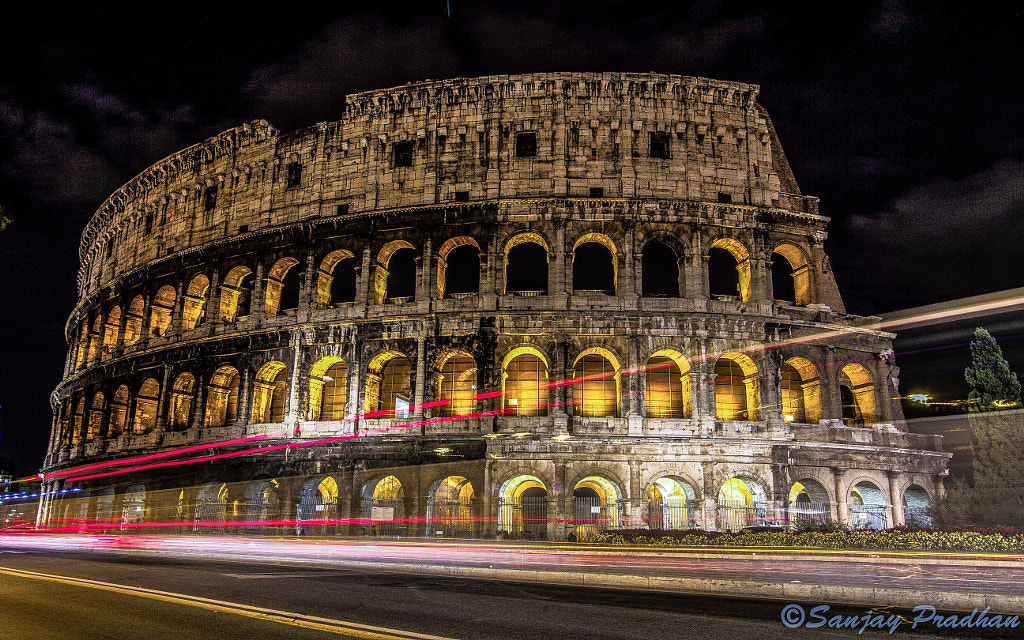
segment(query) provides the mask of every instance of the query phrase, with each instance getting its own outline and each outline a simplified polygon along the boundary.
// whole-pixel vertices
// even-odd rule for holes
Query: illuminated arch
[[[85,427],[86,415],[86,398],[80,397],[75,405],[72,423],[71,444],[76,445],[80,443],[83,437],[83,432]]]
[[[248,316],[251,310],[252,282],[253,274],[252,270],[245,266],[236,266],[230,270],[225,277],[221,286],[220,314],[223,321],[231,323]]]
[[[732,296],[738,295],[741,301],[747,302],[751,301],[751,272],[750,253],[744,244],[732,238],[718,238],[709,246],[709,256],[711,255],[712,250],[722,250],[728,253],[735,263],[736,274],[722,273],[713,273],[715,269],[710,256],[709,260],[709,274],[712,284],[711,296],[721,295]],[[737,291],[714,291],[714,282],[719,278],[723,281],[730,281],[735,282]]]
[[[205,321],[207,310],[208,296],[210,284],[209,280],[205,275],[201,274],[194,277],[190,282],[186,290],[183,307],[182,327],[184,331],[189,331],[194,329]]]
[[[905,524],[909,527],[914,527],[929,528],[933,526],[932,518],[929,514],[929,509],[931,505],[931,497],[927,491],[918,485],[910,485],[903,492],[902,502]]]
[[[606,529],[617,529],[620,525],[620,504],[622,497],[622,492],[616,483],[600,475],[589,475],[575,484],[573,491],[574,514],[573,531],[577,540],[586,540]]]
[[[515,294],[527,296],[544,295],[548,290],[548,264],[550,260],[550,249],[544,237],[534,231],[527,231],[515,235],[506,242],[503,251],[503,292],[507,295]],[[532,249],[526,245],[533,245],[537,248]],[[542,266],[538,264],[543,259]]]
[[[579,354],[574,361],[573,404],[576,415],[591,417],[618,417],[620,413],[621,378],[619,374],[620,366],[618,360],[612,352],[602,347],[592,347]]]
[[[384,536],[398,535],[404,531],[405,525],[405,495],[403,485],[396,476],[391,475],[368,482],[364,485],[361,492],[362,511],[361,524],[363,532],[371,535]]]
[[[665,349],[653,353],[647,361],[646,373],[646,417],[651,418],[688,418],[692,416],[692,395],[690,379],[690,363],[677,350]]]
[[[102,346],[103,321],[101,316],[97,315],[93,322],[91,331],[88,338],[88,360],[89,364],[97,363],[100,359],[102,354],[101,344]]]
[[[573,290],[598,290],[611,291],[611,295],[617,295],[618,273],[618,252],[614,243],[606,234],[592,232],[581,235],[573,247],[572,259],[573,265]],[[609,252],[611,269],[610,282],[602,280],[598,271],[602,266],[585,260],[577,260],[578,255],[588,243],[602,246]],[[585,284],[609,284],[612,286],[579,286]],[[597,253],[591,257],[597,260]]]
[[[376,260],[377,264],[374,277],[374,304],[382,304],[390,297],[393,292],[389,282],[391,260],[395,253],[403,249],[408,249],[416,252],[415,246],[404,240],[394,240],[384,245],[378,253]],[[415,271],[413,276],[415,280]]]
[[[803,478],[791,485],[788,497],[788,517],[791,522],[796,521],[797,526],[803,522],[815,522],[823,525],[832,519],[829,492],[819,481],[809,478]]]
[[[102,432],[106,402],[103,392],[97,392],[93,395],[88,418],[88,424],[85,441],[93,441],[99,437]]]
[[[886,529],[888,527],[887,502],[885,492],[870,480],[861,480],[849,489],[848,506],[850,514],[850,525],[854,528]]]
[[[272,361],[263,365],[257,373],[254,383],[252,419],[253,423],[281,423],[285,420],[288,392],[288,372],[285,364],[278,361]]]
[[[438,357],[434,367],[433,386],[435,392],[434,399],[443,403],[437,406],[437,414],[444,417],[465,416],[475,412],[477,388],[477,362],[467,351],[452,349],[444,352]]]
[[[532,539],[545,539],[547,535],[547,507],[548,489],[542,481],[533,475],[520,474],[505,481],[499,490],[499,514],[498,531],[516,537],[528,537]]]
[[[548,379],[549,363],[544,354],[533,346],[520,346],[508,352],[502,362],[502,406],[505,413],[523,416],[543,416],[547,414],[549,377]]]
[[[345,260],[354,260],[355,256],[350,250],[340,249],[331,252],[321,261],[317,275],[316,299],[319,307],[324,308],[332,304],[343,302],[349,302],[352,300],[335,300],[332,294],[335,286],[335,269]]]
[[[197,523],[193,531],[208,531],[210,526],[200,526],[200,522],[220,528],[227,519],[227,508],[228,488],[227,484],[217,481],[212,481],[203,485],[197,494],[195,500],[194,523]]]
[[[279,312],[297,308],[299,295],[298,272],[295,268],[300,262],[291,256],[280,259],[272,266],[267,275],[264,312],[267,317],[276,317]]]
[[[130,525],[141,523],[145,521],[146,499],[146,490],[144,484],[135,484],[128,487],[122,498],[121,527],[123,529]]]
[[[110,352],[117,347],[120,330],[121,310],[120,306],[113,306],[108,313],[103,340],[103,351],[105,354]]]
[[[387,350],[376,355],[369,363],[366,377],[364,409],[367,414],[375,414],[385,412],[380,416],[401,418],[408,417],[408,408],[411,402],[411,365],[407,356],[399,351]]]
[[[785,278],[789,281],[783,284],[781,290],[788,291],[791,283],[794,298],[791,302],[804,307],[811,302],[810,269],[806,254],[799,248],[791,244],[784,243],[775,247],[773,253],[772,278],[776,293],[781,289],[776,282],[776,277]],[[783,257],[789,266],[788,274],[782,269],[776,267],[774,258],[776,254]],[[779,299],[779,295],[774,295],[775,299]]]
[[[864,366],[858,363],[848,363],[841,369],[840,380],[841,391],[845,389],[843,401],[843,418],[849,426],[864,426],[877,422],[877,418],[875,398],[875,388],[871,374]]]
[[[767,516],[767,495],[763,487],[757,482],[749,478],[733,477],[721,485],[718,494],[718,510],[719,528],[734,531],[763,522]]]
[[[428,496],[426,517],[428,537],[470,537],[473,533],[474,518],[473,513],[474,489],[469,480],[462,476],[453,475],[437,480],[432,484]]]
[[[347,393],[347,366],[341,357],[332,355],[323,357],[316,361],[310,369],[308,382],[309,386],[306,415],[308,420],[337,420],[344,419]]]
[[[756,420],[759,413],[759,378],[756,366],[749,356],[736,352],[730,352],[722,355],[715,363],[715,382],[716,418],[723,420]]]
[[[174,380],[170,400],[170,413],[167,426],[172,430],[187,429],[190,423],[195,389],[195,377],[189,373],[183,373]]]
[[[129,407],[130,394],[127,385],[122,384],[116,390],[111,402],[107,436],[112,438],[120,436],[124,431],[126,426]]]
[[[822,420],[821,393],[820,379],[817,367],[806,358],[795,356],[786,360],[780,372],[782,411],[784,421],[789,422],[817,423]]]
[[[156,379],[150,378],[144,381],[136,397],[135,404],[135,418],[132,431],[137,434],[144,434],[152,432],[156,426],[160,385]]]
[[[236,423],[240,380],[238,370],[229,365],[223,365],[217,369],[211,379],[207,392],[205,423],[206,427],[222,427]]]
[[[172,317],[172,313],[176,297],[176,293],[175,288],[169,285],[165,285],[159,289],[157,293],[154,297],[150,312],[150,334],[156,336],[165,336],[169,333]]]
[[[682,478],[671,476],[664,476],[655,480],[651,485],[648,492],[648,514],[647,521],[649,529],[675,530],[697,528],[696,507],[696,493],[692,485]]]
[[[123,344],[127,346],[133,345],[137,343],[141,337],[145,301],[142,295],[136,295],[133,299],[128,308],[126,316]]]
[[[244,494],[245,508],[245,534],[260,534],[265,532],[266,528],[265,521],[278,519],[274,517],[278,509],[280,489],[278,480],[269,479],[257,479],[247,484]]]
[[[479,278],[480,264],[479,255],[482,250],[478,242],[470,236],[458,236],[449,239],[442,244],[437,253],[437,273],[436,294],[438,299],[443,299],[446,294],[479,293]],[[474,286],[472,276],[467,279],[465,291],[455,291],[447,284],[447,270],[450,257],[455,262],[456,272],[476,273],[475,284]],[[475,247],[475,256],[468,254]],[[457,251],[455,256],[451,255],[453,251]]]

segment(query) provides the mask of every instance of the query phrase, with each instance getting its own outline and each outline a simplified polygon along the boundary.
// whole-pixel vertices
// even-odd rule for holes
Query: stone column
[[[553,222],[555,233],[554,241],[549,251],[548,280],[548,293],[553,308],[564,308],[567,302],[567,295],[572,292],[571,275],[571,250],[569,254],[569,262],[565,258],[566,253],[565,246],[565,224],[563,220],[556,218]]]
[[[889,508],[890,526],[902,526],[906,524],[902,501],[898,486],[898,482],[900,475],[898,471],[887,471],[890,503]]]
[[[309,321],[311,316],[311,311],[316,308],[315,300],[316,288],[316,277],[318,269],[315,264],[314,253],[309,250],[306,255],[306,263],[305,268],[301,276],[300,289],[300,295],[296,315],[298,321]]]
[[[369,244],[369,239],[367,239],[363,249],[361,264],[357,278],[357,282],[354,306],[361,309],[365,316],[367,305],[372,301],[371,288],[373,287],[371,261],[371,252]]]
[[[633,458],[628,461],[630,475],[628,504],[630,508],[626,524],[631,528],[643,528],[647,526],[644,511],[644,504],[641,481],[641,461]]]
[[[839,388],[839,371],[836,364],[836,353],[834,348],[826,346],[824,350],[824,361],[821,371],[820,395],[823,415],[823,420],[842,421],[842,400]]]
[[[844,479],[847,469],[840,467],[832,467],[836,500],[836,521],[842,525],[849,525],[850,519],[848,500],[848,492],[844,484]]]
[[[240,376],[239,396],[238,398],[235,424],[229,426],[237,426],[244,425],[250,422],[251,405],[253,394],[253,385],[250,384],[251,373],[248,366],[241,367]]]
[[[167,415],[169,411],[168,403],[170,394],[168,388],[171,382],[171,368],[169,364],[164,364],[163,369],[163,376],[156,410],[157,412],[155,427],[154,431],[157,433],[162,433],[167,431]]]
[[[426,368],[425,337],[417,335],[416,339],[417,349],[415,375],[415,382],[413,404],[413,409],[411,413],[411,419],[418,420],[423,417],[423,410],[422,405],[424,401],[426,381]],[[416,432],[423,433],[423,427],[418,427]]]
[[[620,378],[620,389],[626,396],[626,414],[628,425],[628,435],[633,436],[643,436],[646,377],[646,372],[639,370],[641,366],[639,352],[640,348],[638,336],[629,340],[629,358],[625,368],[631,372],[626,375],[624,380]]]
[[[284,422],[291,432],[294,428],[294,435],[299,435],[299,423],[305,419],[302,403],[301,382],[305,378],[300,370],[302,365],[302,330],[294,330],[290,340],[290,346],[293,352],[293,356],[287,404]]]
[[[266,287],[264,264],[260,261],[256,265],[253,288],[250,301],[249,321],[252,326],[254,317],[256,323],[262,322],[265,317],[266,311]]]
[[[572,512],[571,510],[572,490],[567,483],[567,466],[565,460],[554,460],[554,483],[548,494],[547,503],[547,515],[548,519],[547,528],[548,540],[557,541],[567,539],[569,533],[574,528],[570,520]]]
[[[718,531],[717,499],[714,489],[714,468],[715,462],[711,461],[702,462],[703,499],[704,522],[704,529],[708,531]]]

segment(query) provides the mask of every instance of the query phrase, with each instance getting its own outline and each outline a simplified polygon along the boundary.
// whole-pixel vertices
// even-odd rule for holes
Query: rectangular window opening
[[[537,153],[537,147],[536,132],[526,132],[516,134],[516,157],[536,157]]]
[[[469,191],[455,191],[454,194],[454,202],[469,202]]]
[[[594,198],[599,198],[604,197],[604,191],[603,187],[591,187],[589,190],[589,197]]]
[[[669,144],[670,138],[668,132],[650,132],[650,142],[649,157],[661,159],[670,159],[670,148]]]
[[[216,205],[217,195],[217,187],[215,186],[206,188],[204,196],[204,206],[206,211],[210,211],[214,209]]]
[[[394,154],[394,167],[408,167],[412,166],[414,146],[414,141],[403,141],[395,143]]]
[[[294,162],[288,165],[287,186],[290,187],[298,186],[301,182],[302,170],[302,163]]]

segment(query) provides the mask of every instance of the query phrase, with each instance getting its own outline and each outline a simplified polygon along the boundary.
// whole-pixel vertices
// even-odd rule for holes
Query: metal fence
[[[300,504],[296,505],[297,511],[296,535],[331,535],[336,533],[336,526],[328,522],[337,519],[337,501],[328,499],[326,501],[318,491],[314,496],[302,496]]]
[[[271,503],[264,496],[256,499],[252,499],[246,503],[245,512],[247,524],[244,529],[245,533],[257,535],[262,534],[266,532],[266,525],[262,523],[270,518],[271,508]]]
[[[885,506],[879,505],[850,505],[850,527],[857,529],[877,529],[879,530],[887,528],[887,510]]]
[[[811,523],[823,525],[833,520],[831,513],[831,507],[829,503],[813,502],[796,502],[791,504],[787,507],[785,519],[787,526],[795,528],[804,523]]]
[[[499,502],[499,533],[513,537],[539,540],[547,539],[547,496],[529,496],[520,498],[513,502]]]
[[[405,504],[403,498],[363,498],[361,502],[361,519],[360,530],[365,535],[381,537],[393,537],[405,535],[406,531],[405,512]]]
[[[774,524],[768,517],[768,505],[764,503],[753,503],[749,504],[741,501],[720,501],[717,506],[717,521],[718,529],[722,531],[737,531],[749,526],[758,526]]]
[[[904,514],[906,526],[920,528],[929,528],[933,526],[933,521],[931,517],[928,513],[928,507],[905,507]]]
[[[602,502],[601,498],[594,496],[574,496],[572,536],[581,541],[588,540],[604,530],[620,528],[619,515],[619,504]]]
[[[471,497],[457,500],[437,500],[431,497],[428,501],[428,520],[426,537],[442,537],[465,538],[473,536],[473,507]]]
[[[669,498],[661,500],[650,500],[648,504],[648,511],[647,524],[649,529],[674,530],[698,528],[697,507],[697,500],[682,500]]]

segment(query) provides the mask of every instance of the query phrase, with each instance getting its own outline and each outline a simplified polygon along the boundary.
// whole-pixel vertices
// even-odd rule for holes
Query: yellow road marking
[[[93,580],[40,573],[0,566],[0,574],[36,579],[136,596],[163,602],[193,606],[215,612],[233,614],[332,634],[369,640],[454,640],[445,637],[398,630],[282,611],[188,595],[149,589],[141,587],[124,586]]]

